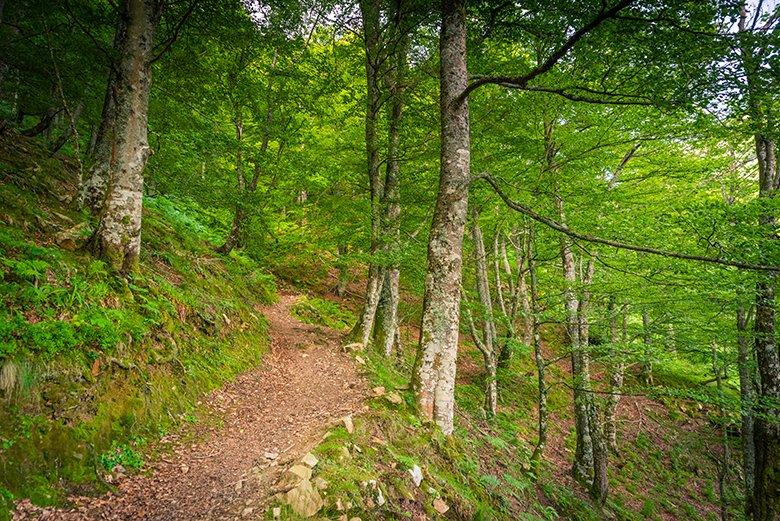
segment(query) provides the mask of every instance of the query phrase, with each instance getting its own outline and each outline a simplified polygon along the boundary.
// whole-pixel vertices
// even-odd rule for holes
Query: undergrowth
[[[570,395],[567,386],[554,384],[568,377],[562,364],[548,365],[549,407],[552,415],[550,436],[566,438],[562,447],[549,446],[538,475],[533,474],[530,458],[536,439],[536,376],[529,347],[518,345],[508,368],[499,371],[499,413],[491,420],[484,415],[484,381],[479,352],[466,346],[461,350],[460,377],[456,389],[457,404],[456,429],[454,436],[445,438],[435,426],[420,420],[415,410],[409,377],[412,371],[413,353],[408,352],[400,359],[388,360],[376,352],[360,353],[366,378],[377,391],[368,403],[368,410],[353,419],[354,431],[350,434],[344,425],[331,429],[314,452],[320,460],[316,472],[329,484],[323,492],[325,504],[320,516],[330,519],[359,516],[362,520],[432,518],[475,520],[635,520],[672,518],[705,520],[713,518],[719,507],[715,469],[710,450],[718,444],[718,433],[707,424],[706,415],[683,400],[666,395],[652,410],[644,411],[644,425],[632,426],[629,419],[621,425],[620,454],[612,456],[610,471],[611,494],[605,509],[600,512],[590,501],[585,490],[560,476],[561,464],[567,474],[574,445]],[[733,486],[728,500],[732,519],[741,519],[739,494]],[[418,465],[424,478],[420,486],[413,484],[411,470]],[[298,519],[287,507],[282,509],[282,519]],[[444,504],[448,510],[442,515],[436,509]],[[633,384],[629,375],[628,389]]]
[[[37,154],[34,141],[21,141],[16,149],[4,148],[0,160],[0,277],[0,519],[4,519],[16,498],[28,498],[40,505],[60,504],[69,493],[93,493],[106,488],[114,470],[130,471],[143,468],[145,455],[155,440],[192,419],[198,398],[241,372],[258,365],[267,344],[266,323],[256,307],[276,299],[275,277],[250,257],[236,252],[226,256],[213,253],[225,231],[191,202],[158,198],[146,198],[140,271],[125,281],[108,272],[106,265],[81,249],[91,230],[89,219],[58,197],[68,193],[69,172],[59,161]]]

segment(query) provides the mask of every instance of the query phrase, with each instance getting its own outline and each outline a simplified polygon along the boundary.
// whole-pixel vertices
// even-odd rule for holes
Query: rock
[[[436,498],[433,502],[433,506],[436,511],[440,514],[444,514],[445,513],[449,510],[449,506],[440,498]]]
[[[181,472],[181,473],[185,474],[188,473],[189,469],[189,466],[185,464],[182,464],[180,468]]]
[[[279,457],[279,453],[275,452],[265,452],[264,454],[264,458],[270,460],[275,460]]]
[[[365,365],[365,359],[359,355],[356,355],[355,357],[355,361],[359,364],[361,365]]]
[[[417,465],[415,465],[408,471],[411,475],[414,485],[418,487],[420,486],[423,479],[422,469]]]
[[[295,513],[303,517],[312,517],[323,507],[323,501],[318,491],[314,488],[309,480],[305,479],[296,487],[286,493],[286,501]]]
[[[379,387],[374,387],[372,390],[373,395],[376,396],[383,396],[385,393],[385,387],[381,386],[377,386]]]
[[[336,507],[337,511],[342,511],[344,510],[344,506],[340,498],[336,500]]]
[[[312,475],[312,470],[310,467],[303,465],[297,464],[288,469],[288,472],[293,474],[293,475],[297,476],[303,480],[309,480]]]
[[[279,520],[281,516],[281,507],[274,507],[272,510],[273,519],[275,520]]]
[[[342,446],[340,450],[341,454],[339,459],[351,459],[352,456],[348,448],[344,446]]]
[[[349,434],[352,434],[354,431],[354,426],[351,415],[348,415],[343,418],[343,422],[346,429]]]
[[[360,351],[364,350],[362,344],[358,343],[351,343],[344,345],[342,349],[346,352],[356,351]]]
[[[61,248],[72,251],[76,250],[85,244],[87,239],[91,236],[92,231],[88,223],[83,222],[55,234],[55,241]]]
[[[244,518],[249,516],[254,512],[255,508],[253,507],[248,507],[244,508],[240,516]]]
[[[403,398],[400,394],[396,392],[392,392],[387,395],[386,398],[389,402],[396,405],[400,405],[404,403],[404,399]]]
[[[376,490],[376,503],[379,507],[383,506],[386,502],[381,489],[377,485]]]
[[[316,477],[313,481],[314,486],[319,490],[324,490],[328,487],[328,482],[324,479],[320,477]]]
[[[351,521],[361,521],[363,520],[359,517],[354,517],[349,520]]]
[[[311,468],[313,468],[317,465],[319,460],[311,453],[307,453],[300,461]]]

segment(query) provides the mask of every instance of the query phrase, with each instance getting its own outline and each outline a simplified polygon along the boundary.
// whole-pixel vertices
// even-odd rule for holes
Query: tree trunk
[[[246,215],[243,198],[247,183],[243,169],[243,137],[244,129],[242,113],[240,105],[236,105],[235,112],[236,112],[234,121],[236,140],[236,170],[238,194],[238,199],[234,216],[229,233],[224,243],[215,250],[219,253],[228,254],[241,242],[241,237]]]
[[[494,236],[493,246],[495,283],[497,295],[496,300],[499,305],[502,321],[505,331],[498,356],[498,366],[503,368],[507,367],[512,355],[512,343],[516,336],[515,323],[519,297],[513,274],[509,262],[506,249],[506,240],[504,234],[497,230]],[[508,294],[505,298],[502,278],[502,266],[508,282]],[[523,276],[523,255],[518,258],[518,278]],[[522,250],[522,246],[518,250],[518,255]]]
[[[86,206],[93,216],[99,216],[103,205],[111,177],[116,137],[115,133],[116,117],[116,102],[120,87],[118,81],[117,73],[120,67],[118,63],[111,63],[102,109],[101,118],[97,131],[93,133],[91,140],[87,158],[91,163],[89,174],[80,188],[79,199],[79,207]],[[113,51],[118,55],[124,52],[125,42],[128,36],[127,18],[121,12],[117,22],[113,43]],[[127,0],[122,0],[126,10]]]
[[[235,212],[229,233],[224,243],[215,250],[219,253],[227,254],[237,247],[241,246],[244,240],[246,222],[249,216],[248,210],[249,196],[255,192],[263,169],[262,165],[269,146],[275,106],[273,92],[273,83],[278,55],[278,49],[274,49],[274,53],[269,71],[267,91],[267,108],[262,129],[261,145],[256,155],[252,176],[248,180],[243,168],[243,141],[244,125],[240,100],[235,102],[235,123],[237,147],[236,158],[237,189],[238,193]],[[281,155],[281,144],[278,154]],[[231,85],[231,89],[236,87]]]
[[[755,475],[755,457],[753,423],[754,423],[753,410],[755,397],[753,387],[754,375],[753,358],[750,349],[747,330],[749,319],[744,307],[740,306],[736,310],[738,357],[738,365],[740,385],[741,413],[741,434],[743,454],[743,468],[747,515],[750,516],[752,512],[752,503]]]
[[[537,370],[538,386],[538,441],[531,458],[532,468],[537,477],[547,440],[547,424],[548,420],[547,397],[547,388],[545,380],[546,363],[544,358],[540,336],[538,318],[538,296],[535,263],[534,231],[533,224],[529,231],[527,251],[528,274],[530,285],[530,314],[526,316],[526,320],[530,320],[532,326],[534,355]]]
[[[718,485],[720,504],[721,521],[727,521],[730,517],[728,511],[728,504],[726,496],[726,482],[730,465],[730,449],[728,441],[727,417],[725,413],[723,404],[724,400],[721,373],[721,367],[719,366],[717,345],[713,341],[712,348],[712,365],[717,387],[719,402],[719,411],[723,424],[721,427],[722,445],[723,453],[721,460],[716,462],[718,477]]]
[[[377,312],[378,332],[375,339],[384,354],[390,356],[398,338],[398,317],[400,266],[398,257],[400,253],[400,217],[401,213],[400,198],[400,128],[404,105],[404,83],[406,67],[407,40],[405,27],[402,26],[402,0],[395,0],[393,7],[392,67],[384,76],[390,99],[390,107],[388,121],[388,143],[385,180],[382,206],[383,210],[381,244],[388,261]]]
[[[645,308],[642,315],[644,342],[644,348],[642,364],[641,365],[640,378],[645,385],[653,385],[652,366],[652,331],[648,312]]]
[[[599,508],[602,508],[607,498],[609,486],[608,479],[608,467],[609,451],[607,446],[603,423],[601,419],[600,409],[594,404],[591,409],[590,420],[589,426],[593,441],[593,481],[590,490],[591,497]]]
[[[755,475],[752,511],[754,521],[775,521],[780,519],[780,411],[777,405],[780,401],[780,357],[776,340],[775,274],[763,275],[756,285],[756,301],[754,326],[755,336],[754,343],[755,357],[758,368],[759,382],[756,388],[758,405],[754,421]],[[753,35],[740,39],[740,57],[746,83],[748,112],[754,132],[755,147],[759,173],[759,199],[767,202],[775,197],[780,187],[780,170],[777,160],[775,142],[769,137],[775,122],[770,120],[774,112],[765,108],[767,97],[759,91],[761,70],[766,64],[756,55]],[[771,210],[759,216],[759,224],[764,227],[767,240],[776,240],[776,215]],[[747,19],[750,8],[748,1],[743,3],[738,25],[740,35],[749,32]],[[754,13],[755,21],[761,13]]]
[[[755,351],[759,377],[759,401],[762,409],[754,420],[755,473],[753,514],[755,519],[763,521],[780,519],[780,411],[777,406],[780,401],[780,357],[776,340],[776,316],[775,287],[776,281],[774,275],[766,275],[763,280],[759,281],[756,288],[756,307],[754,327],[755,333]],[[756,149],[759,167],[760,199],[773,199],[780,188],[780,178],[774,142],[760,135],[756,135]],[[773,237],[773,231],[776,225],[776,218],[772,213],[759,216],[760,223],[767,231],[767,237]]]
[[[151,62],[155,31],[159,21],[163,4],[157,0],[125,0],[122,5],[122,18],[126,20],[120,40],[121,57],[118,66],[112,94],[114,98],[114,126],[110,161],[104,168],[111,174],[93,243],[95,250],[106,259],[112,269],[124,273],[132,271],[136,266],[140,250],[143,186],[143,173],[150,150],[147,138],[147,119],[149,95],[151,80]]]
[[[579,303],[575,289],[577,280],[574,257],[571,247],[571,241],[566,237],[562,236],[560,240],[560,246],[565,286],[564,295],[566,314],[566,328],[570,343],[573,384],[575,426],[576,440],[575,458],[573,463],[572,472],[575,479],[588,486],[592,485],[593,455],[593,447],[590,429],[590,406],[591,398],[588,391],[589,387],[589,365],[587,356],[580,340],[580,330]],[[562,199],[556,194],[555,200],[558,211],[560,222],[565,223],[565,216]]]
[[[77,141],[78,138],[76,126],[83,110],[84,103],[82,99],[76,106],[72,113],[68,115],[68,124],[67,126],[60,136],[52,146],[50,150],[50,154],[53,155],[59,151],[71,137],[75,135]]]
[[[418,406],[422,417],[435,420],[445,434],[452,434],[454,426],[454,395],[459,326],[463,234],[465,229],[470,175],[470,147],[468,101],[456,99],[467,88],[468,76],[466,58],[466,23],[465,0],[442,0],[442,23],[440,39],[440,97],[441,131],[440,174],[438,193],[429,239],[427,268],[419,350],[415,367],[415,387]]]
[[[615,309],[614,298],[611,298],[609,305],[610,341],[610,351],[609,349],[611,363],[609,367],[609,393],[607,397],[606,410],[604,422],[605,437],[609,448],[613,453],[618,453],[616,419],[616,413],[621,397],[620,393],[623,385],[625,365],[623,361],[623,355],[617,352],[617,347],[620,343],[620,337],[617,316],[617,310]],[[625,314],[623,315],[624,325],[626,319]]]
[[[493,313],[485,248],[483,236],[479,221],[479,212],[474,208],[471,215],[472,225],[472,237],[474,244],[474,255],[477,290],[480,303],[480,310],[482,317],[482,341],[480,342],[474,331],[475,341],[483,354],[486,372],[485,410],[488,417],[494,417],[497,411],[496,353],[497,337]]]
[[[29,129],[23,130],[19,133],[23,136],[28,137],[35,137],[48,130],[54,121],[55,117],[59,112],[59,110],[51,106],[46,112],[41,115],[38,123]]]
[[[372,256],[369,266],[364,306],[352,334],[364,348],[368,346],[370,340],[383,283],[384,271],[374,257],[380,248],[381,223],[383,188],[380,172],[380,165],[377,135],[377,124],[381,107],[379,58],[380,44],[380,0],[360,0],[360,7],[362,18],[366,61],[365,66],[367,86],[367,102],[365,118],[365,141],[371,205],[371,242],[370,251]]]

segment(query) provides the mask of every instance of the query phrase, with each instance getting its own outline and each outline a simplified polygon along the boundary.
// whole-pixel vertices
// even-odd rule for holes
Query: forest
[[[780,520],[780,354],[776,299],[780,258],[780,2],[767,0],[0,0],[0,520],[295,520]]]

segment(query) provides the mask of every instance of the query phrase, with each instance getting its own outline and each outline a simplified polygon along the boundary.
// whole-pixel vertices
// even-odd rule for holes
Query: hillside
[[[249,258],[240,255],[216,256],[208,216],[164,198],[149,199],[144,217],[145,248],[140,269],[129,281],[116,280],[103,263],[80,249],[89,233],[87,216],[70,210],[68,203],[75,193],[76,165],[61,158],[49,158],[37,142],[4,133],[2,140],[0,235],[2,254],[2,310],[0,314],[0,349],[3,402],[0,425],[1,450],[0,477],[4,512],[19,498],[30,498],[38,504],[57,504],[70,493],[106,490],[114,478],[112,471],[118,464],[129,472],[141,467],[147,445],[195,419],[196,402],[206,393],[258,365],[267,347],[266,322],[258,307],[277,299],[273,276]]]
[[[780,521],[780,234],[780,6],[777,1],[579,0],[67,0],[0,1],[0,520],[214,521],[304,519],[371,520]]]
[[[354,297],[338,299],[324,292],[328,281],[300,274],[312,297],[283,296],[285,306],[271,305],[277,298],[274,276],[247,257],[217,255],[208,217],[193,207],[162,198],[149,198],[144,218],[146,244],[139,273],[126,283],[112,279],[100,262],[79,250],[88,220],[66,204],[73,193],[74,166],[61,158],[46,159],[34,140],[3,141],[3,284],[3,357],[2,486],[5,512],[21,499],[22,512],[54,512],[33,507],[75,504],[81,515],[98,507],[118,519],[140,508],[153,518],[184,515],[183,511],[159,512],[160,505],[198,506],[188,516],[213,515],[229,507],[237,518],[251,499],[251,518],[264,518],[279,503],[273,498],[283,470],[310,449],[319,460],[314,475],[327,483],[318,517],[360,516],[364,519],[601,519],[710,519],[718,513],[717,474],[709,449],[718,444],[718,432],[706,419],[707,411],[686,400],[627,395],[619,407],[620,454],[610,476],[614,494],[601,515],[571,480],[568,463],[573,446],[567,366],[563,359],[550,367],[551,442],[537,476],[529,463],[536,436],[536,383],[529,349],[516,351],[510,366],[499,373],[500,407],[496,420],[486,421],[482,405],[483,372],[478,351],[467,343],[461,345],[456,436],[447,439],[416,416],[408,384],[416,329],[404,329],[404,355],[389,365],[378,353],[352,354],[364,376],[337,379],[331,370],[309,366],[325,360],[340,350],[359,303]],[[351,411],[338,406],[329,413],[317,401],[328,395],[317,388],[332,381],[345,390],[360,384],[368,388],[365,410],[355,408],[353,433],[339,419]],[[207,500],[215,476],[225,474],[232,461],[241,462],[233,473],[246,483],[236,499]],[[271,473],[252,475],[252,468],[269,452],[283,455]],[[272,426],[288,416],[298,422],[289,445]],[[551,328],[546,335],[546,354],[551,360],[561,348],[559,331]],[[409,471],[419,467],[423,481],[416,486]],[[283,519],[298,518],[283,500]],[[306,327],[313,327],[311,336],[296,338]],[[334,423],[324,442],[315,442]],[[668,375],[686,383],[684,373]],[[294,326],[298,319],[314,326]],[[98,494],[97,502],[83,497]]]

